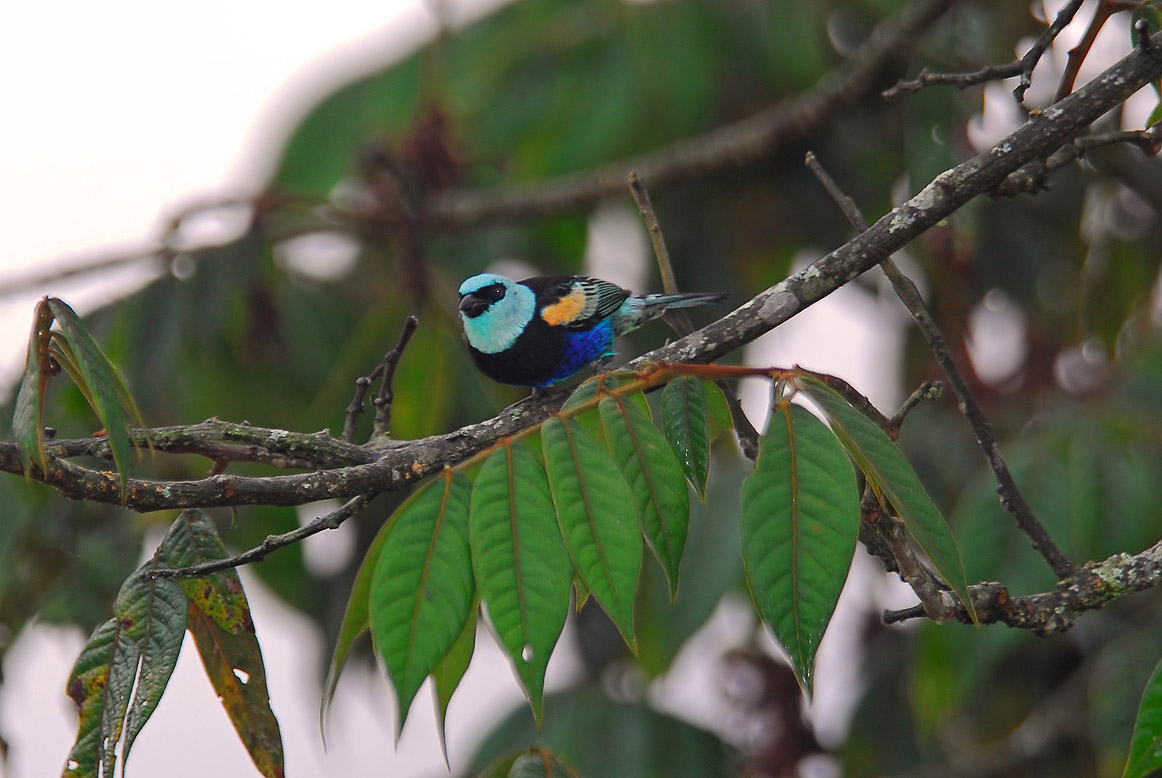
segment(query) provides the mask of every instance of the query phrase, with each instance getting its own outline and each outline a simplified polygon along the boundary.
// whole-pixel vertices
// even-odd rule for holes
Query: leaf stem
[[[178,578],[199,577],[263,560],[269,553],[300,541],[328,529],[335,529],[365,506],[376,494],[371,493],[356,496],[334,511],[320,516],[303,526],[281,534],[267,536],[261,544],[234,555],[181,568],[155,568],[142,572],[141,580],[146,581],[161,578]]]

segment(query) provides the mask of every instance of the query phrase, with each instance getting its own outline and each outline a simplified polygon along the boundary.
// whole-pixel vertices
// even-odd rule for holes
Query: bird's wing
[[[630,295],[628,291],[612,283],[594,278],[578,276],[543,276],[521,281],[537,293],[538,309],[543,320],[550,325],[575,329],[587,329],[612,315]]]

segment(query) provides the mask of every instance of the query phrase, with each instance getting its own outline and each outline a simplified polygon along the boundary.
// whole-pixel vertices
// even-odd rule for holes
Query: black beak
[[[482,298],[470,293],[463,296],[460,300],[459,305],[459,309],[463,314],[469,318],[475,318],[483,313],[492,305],[492,301],[487,299]]]

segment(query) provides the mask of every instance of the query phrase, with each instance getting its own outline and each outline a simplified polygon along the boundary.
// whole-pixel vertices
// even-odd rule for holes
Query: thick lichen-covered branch
[[[1118,553],[1098,563],[1091,563],[1062,581],[1053,590],[1029,595],[1014,596],[1002,584],[993,582],[970,586],[969,591],[979,622],[983,624],[1000,623],[1044,635],[1067,631],[1081,614],[1097,609],[1124,595],[1149,589],[1162,584],[1162,540],[1148,549],[1136,555]],[[941,591],[942,611],[968,623],[968,614],[952,593]],[[894,623],[927,615],[921,605],[902,610],[884,612],[884,622]]]

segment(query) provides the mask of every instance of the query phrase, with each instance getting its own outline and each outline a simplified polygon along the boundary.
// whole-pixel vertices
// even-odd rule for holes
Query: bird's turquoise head
[[[486,272],[463,281],[459,289],[459,310],[467,338],[472,347],[485,354],[495,354],[510,348],[535,315],[536,297],[531,289],[506,277]]]

